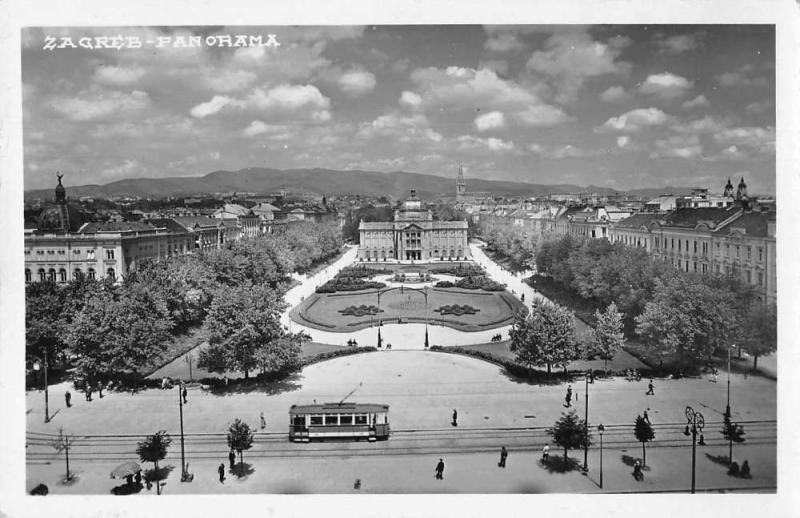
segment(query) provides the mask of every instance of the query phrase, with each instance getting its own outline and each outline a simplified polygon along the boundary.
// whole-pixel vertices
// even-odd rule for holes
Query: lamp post
[[[736,344],[731,344],[728,348],[727,371],[727,399],[725,415],[729,418],[731,417],[730,402],[730,385],[731,363],[731,348],[736,347]]]
[[[193,357],[191,351],[186,355],[185,360],[188,364],[189,367],[190,381],[193,381],[192,364]],[[290,321],[291,323],[291,318]]]
[[[702,414],[693,410],[690,406],[687,406],[685,412],[687,423],[684,433],[685,436],[692,435],[692,468],[691,489],[691,493],[695,494],[695,481],[696,459],[696,454],[697,436],[702,430],[704,426],[704,418]],[[702,440],[702,434],[701,437],[701,445],[705,444]]]
[[[44,351],[43,360],[43,364],[41,367],[43,367],[44,381],[45,409],[45,415],[44,422],[48,424],[50,420],[49,413],[49,402],[48,381],[47,377],[48,371],[47,349],[45,346]],[[40,370],[40,365],[38,361],[33,364],[33,369],[38,372]]]
[[[181,454],[182,468],[181,481],[183,482],[187,481],[187,473],[185,460],[184,437],[183,417],[183,413],[182,384],[177,384],[178,392],[179,405],[180,425],[180,435]]]
[[[603,487],[603,434],[605,429],[603,424],[598,425],[598,430],[600,438],[600,468],[599,483],[601,490]]]
[[[428,288],[426,285],[423,292],[425,299],[425,330],[424,349],[428,349],[429,345],[428,326]]]
[[[589,398],[588,394],[589,376],[589,371],[587,371],[585,375],[585,411],[584,430],[585,434],[584,447],[584,459],[583,470],[584,472],[588,471],[588,410]]]

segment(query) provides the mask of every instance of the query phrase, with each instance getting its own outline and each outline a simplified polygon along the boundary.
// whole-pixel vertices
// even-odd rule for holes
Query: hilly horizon
[[[411,173],[402,171],[387,173],[357,170],[300,169],[246,168],[236,171],[218,170],[199,177],[138,178],[124,179],[102,185],[65,185],[68,197],[75,198],[84,196],[105,197],[126,195],[144,197],[187,196],[237,191],[265,194],[283,189],[300,190],[327,195],[357,194],[374,196],[389,195],[395,198],[405,197],[412,188],[422,199],[429,199],[443,195],[455,194],[456,179],[427,174]],[[684,193],[691,189],[682,187],[648,188],[624,191],[590,185],[585,187],[572,184],[543,184],[475,179],[466,177],[467,192],[488,191],[495,195],[541,196],[554,193],[573,192],[589,192],[603,194],[619,192],[643,196],[656,196],[663,193]],[[52,198],[53,189],[38,189],[25,192],[25,199]]]

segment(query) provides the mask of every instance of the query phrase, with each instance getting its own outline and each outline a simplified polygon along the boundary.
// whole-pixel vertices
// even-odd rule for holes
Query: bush
[[[434,284],[434,286],[440,288],[451,288],[455,286],[454,282],[448,281],[440,281]]]
[[[462,278],[455,283],[456,287],[467,289],[482,289],[486,291],[504,291],[505,287],[503,285],[496,282],[483,275],[478,275],[476,276],[471,276]]]

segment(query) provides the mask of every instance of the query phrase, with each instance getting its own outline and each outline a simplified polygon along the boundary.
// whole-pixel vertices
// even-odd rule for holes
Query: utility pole
[[[47,348],[45,345],[44,352],[44,360],[43,364],[44,372],[44,384],[45,406],[45,417],[44,422],[48,424],[50,420],[49,413],[49,402],[48,379],[48,365]]]
[[[182,470],[181,481],[186,481],[187,477],[186,465],[185,461],[184,438],[183,413],[182,384],[179,384],[178,387],[179,405],[180,423],[180,430],[181,438],[180,436],[181,452]]]
[[[589,375],[588,370],[585,376],[585,411],[584,430],[585,434],[584,451],[584,459],[583,470],[584,472],[588,471],[588,408],[589,398],[588,393]]]

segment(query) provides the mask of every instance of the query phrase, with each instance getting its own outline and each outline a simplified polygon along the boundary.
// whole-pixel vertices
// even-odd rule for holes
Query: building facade
[[[431,212],[425,209],[413,189],[411,195],[394,214],[394,222],[360,222],[359,227],[360,244],[357,257],[362,261],[409,260],[429,261],[437,259],[441,260],[466,259],[470,256],[467,244],[467,221],[443,221],[433,220]]]

